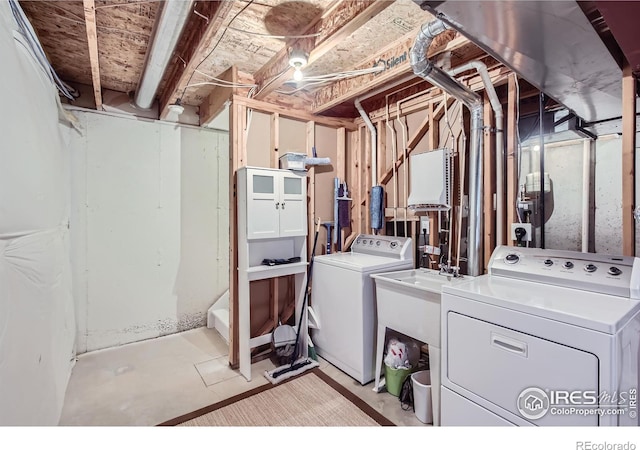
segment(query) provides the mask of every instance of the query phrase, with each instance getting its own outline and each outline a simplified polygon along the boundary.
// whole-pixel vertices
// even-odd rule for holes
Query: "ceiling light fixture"
[[[301,69],[307,65],[308,61],[308,55],[302,50],[296,49],[292,49],[290,53],[289,63],[295,70],[293,76],[294,80],[299,81],[303,80],[303,74]]]
[[[184,108],[181,103],[181,99],[177,99],[175,103],[168,106],[169,111],[175,113],[179,116],[180,115],[184,112]]]

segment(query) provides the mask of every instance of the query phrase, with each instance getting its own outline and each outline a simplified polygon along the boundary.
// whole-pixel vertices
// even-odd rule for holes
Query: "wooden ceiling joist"
[[[385,69],[381,72],[363,75],[337,81],[316,91],[312,108],[314,114],[323,113],[338,105],[364,95],[369,92],[412,73],[408,55],[419,30],[415,30],[404,36],[357,66],[355,69],[371,68],[380,63],[385,64]],[[450,30],[436,37],[429,49],[428,56],[433,58],[446,52],[454,52],[466,48],[469,44],[469,40]]]
[[[204,100],[200,107],[200,126],[205,125],[215,118],[219,114],[224,110],[226,102],[231,100],[237,89],[229,86],[229,87],[216,86],[210,94]],[[217,78],[234,83],[238,83],[238,71],[236,66],[233,66],[217,77]]]
[[[302,34],[309,34],[320,33],[316,38],[301,38],[292,40],[267,63],[255,73],[254,78],[258,87],[255,99],[263,99],[292,77],[294,69],[289,65],[289,48],[304,50],[308,53],[308,64],[311,64],[338,45],[344,39],[350,35],[376,15],[392,4],[392,1],[358,0],[338,0],[304,30]]]
[[[169,105],[181,98],[189,80],[201,62],[205,59],[216,44],[214,39],[222,24],[233,7],[233,1],[207,1],[198,3],[199,20],[195,22],[196,26],[190,26],[183,37],[183,43],[180,47],[180,56],[184,62],[183,64],[174,64],[172,71],[169,75],[164,89],[160,96],[160,118],[165,119],[169,113]],[[199,16],[205,16],[206,20]]]
[[[95,2],[94,0],[83,0],[84,12],[88,46],[90,61],[93,88],[95,100],[95,105],[97,110],[102,110],[102,97],[100,75],[98,50],[97,31],[96,23]]]

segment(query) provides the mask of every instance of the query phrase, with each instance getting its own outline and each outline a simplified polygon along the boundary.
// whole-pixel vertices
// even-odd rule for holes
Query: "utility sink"
[[[375,274],[370,275],[375,280],[377,317],[378,322],[377,331],[376,376],[374,390],[378,392],[383,385],[380,383],[386,327],[428,344],[432,386],[432,401],[434,425],[439,425],[440,369],[440,311],[442,286],[464,282],[473,278],[468,276],[457,277],[442,274],[438,271],[427,269],[413,269],[400,271]]]

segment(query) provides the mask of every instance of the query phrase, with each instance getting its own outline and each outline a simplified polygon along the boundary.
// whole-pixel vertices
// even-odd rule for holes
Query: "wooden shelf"
[[[246,270],[247,276],[249,281],[252,281],[266,279],[306,272],[308,263],[304,262],[299,262],[297,263],[293,263],[270,266],[264,265],[251,267]]]

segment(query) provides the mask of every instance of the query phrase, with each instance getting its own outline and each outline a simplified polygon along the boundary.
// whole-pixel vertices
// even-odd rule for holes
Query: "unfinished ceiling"
[[[452,15],[474,48],[457,44],[448,49],[451,61],[493,56],[562,103],[564,99],[586,120],[593,120],[606,111],[608,116],[616,116],[618,107],[620,70],[610,42],[601,43],[606,38],[596,25],[605,21],[596,8],[595,15],[582,11],[573,0],[549,6],[549,2],[436,2],[415,2],[411,0],[240,0],[236,1],[196,1],[156,93],[159,102],[158,115],[163,119],[169,105],[179,100],[183,105],[200,106],[215,90],[216,78],[233,66],[239,71],[239,81],[256,86],[257,99],[271,99],[295,88],[291,83],[292,68],[288,67],[288,52],[295,47],[309,52],[309,65],[304,68],[305,78],[374,67],[375,59],[408,48],[420,25],[432,19],[432,13],[443,11]],[[62,79],[72,86],[93,86],[97,106],[101,97],[101,90],[125,93],[131,97],[136,90],[164,1],[134,0],[78,0],[74,1],[21,1],[22,6],[36,31],[52,64]],[[379,86],[384,76],[376,78],[372,74],[332,84],[316,83],[295,93],[313,100],[312,112],[334,115],[344,112],[353,116],[353,95],[335,95],[338,90],[356,92],[356,87]],[[615,20],[613,31],[623,38],[626,55],[637,59],[628,26],[622,31],[618,10],[604,11]],[[531,10],[535,10],[545,27],[532,31]],[[558,64],[545,63],[546,71],[541,74],[539,60],[555,54]],[[546,12],[559,8],[576,16],[574,21]],[[96,33],[93,38],[87,25],[95,13]],[[412,76],[407,60],[401,76]],[[575,35],[568,25],[576,25],[583,35]],[[514,52],[514,42],[528,44]],[[518,10],[525,13],[511,17],[506,13]],[[594,50],[606,64],[595,62]],[[588,36],[590,44],[575,36]],[[416,3],[423,3],[431,8],[423,9]],[[574,51],[567,53],[562,50],[572,46]],[[97,45],[93,58],[89,49]],[[587,96],[590,88],[596,95]],[[393,81],[390,74],[385,83]]]

